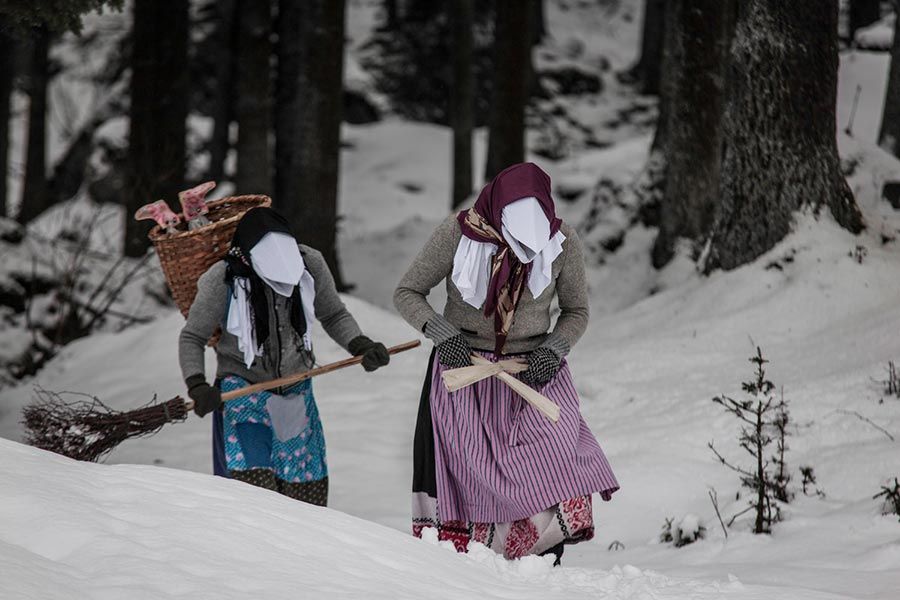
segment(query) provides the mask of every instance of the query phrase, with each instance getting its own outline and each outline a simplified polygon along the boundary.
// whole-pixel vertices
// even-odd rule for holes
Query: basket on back
[[[197,291],[197,281],[212,265],[222,259],[228,250],[238,222],[245,212],[255,207],[270,206],[272,200],[266,195],[243,195],[222,198],[207,203],[210,224],[199,228],[169,233],[158,225],[150,231],[149,237],[156,250],[163,273],[172,293],[176,305],[186,318]]]

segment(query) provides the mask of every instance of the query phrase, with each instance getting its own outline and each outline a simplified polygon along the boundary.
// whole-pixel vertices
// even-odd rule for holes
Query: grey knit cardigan
[[[454,256],[462,233],[455,214],[446,219],[436,230],[415,259],[395,290],[393,303],[405,320],[437,344],[457,334],[463,334],[473,348],[492,352],[495,338],[493,317],[485,317],[482,309],[474,307],[465,302],[451,279]],[[520,299],[504,350],[507,355],[528,352],[539,346],[548,347],[562,357],[566,355],[586,330],[589,314],[587,288],[581,243],[574,229],[563,223],[561,230],[565,237],[562,253],[553,263],[551,284],[535,299],[527,286]],[[427,293],[442,281],[446,281],[448,298],[442,316],[427,302]],[[555,295],[558,299],[560,314],[551,332],[551,303]]]

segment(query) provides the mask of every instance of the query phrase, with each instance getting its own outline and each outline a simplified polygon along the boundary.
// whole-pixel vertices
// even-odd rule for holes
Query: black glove
[[[202,375],[193,375],[184,381],[188,387],[188,395],[194,402],[194,412],[200,417],[202,417],[218,408],[222,405],[221,393],[217,388],[208,384]]]
[[[444,366],[451,369],[469,366],[472,364],[471,359],[472,350],[467,341],[462,334],[458,334],[447,339],[436,346],[439,362]]]
[[[387,349],[382,343],[374,341],[364,335],[360,335],[351,340],[348,345],[349,351],[355,356],[362,356],[362,366],[368,373],[388,364],[390,360],[390,355]]]
[[[528,359],[528,368],[521,373],[521,378],[526,382],[537,385],[542,385],[547,383],[556,375],[560,368],[561,364],[561,357],[552,350],[546,347],[538,347],[529,354]]]

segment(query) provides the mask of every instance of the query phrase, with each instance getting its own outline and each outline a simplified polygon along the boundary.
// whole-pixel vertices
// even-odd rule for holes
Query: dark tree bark
[[[32,48],[28,79],[28,92],[30,100],[28,115],[28,134],[25,170],[21,202],[17,219],[20,223],[27,224],[49,207],[49,199],[46,168],[46,134],[47,88],[49,80],[49,55],[50,35],[46,28],[35,28],[31,40]]]
[[[885,100],[883,110],[882,120],[879,135],[879,145],[885,150],[895,156],[900,156],[900,18],[895,20],[894,34]]]
[[[642,29],[641,52],[638,62],[631,70],[630,77],[639,83],[639,88],[642,93],[654,95],[660,93],[661,75],[663,68],[663,57],[664,39],[666,32],[666,0],[645,0],[645,4]]]
[[[219,182],[225,178],[225,163],[230,145],[229,133],[231,123],[234,117],[234,103],[235,99],[234,84],[235,62],[234,51],[237,27],[236,22],[238,0],[217,0],[215,4],[215,39],[214,46],[217,57],[215,63],[215,96],[212,110],[213,130],[209,145],[210,151],[210,163],[208,179]],[[266,0],[260,0],[260,4],[267,4]]]
[[[336,245],[338,173],[339,166],[345,6],[344,0],[281,0],[279,21],[279,58],[276,118],[276,205],[289,221],[300,240],[322,252],[340,289],[347,289],[340,272]]]
[[[838,0],[793,0],[787,3],[770,0],[748,0],[740,4],[734,41],[731,45],[729,75],[724,125],[725,139],[720,188],[721,206],[712,235],[706,268],[731,269],[751,261],[772,248],[789,232],[794,212],[804,206],[828,206],[838,223],[855,233],[863,228],[863,219],[841,170],[836,144],[835,108],[838,60]]]
[[[855,34],[858,29],[866,27],[878,21],[881,17],[880,8],[881,0],[849,0],[848,29],[849,40],[853,42],[855,38]]]
[[[678,66],[678,47],[676,43],[681,37],[679,13],[675,3],[661,0],[663,28],[669,33],[661,41],[659,73],[656,82],[656,92],[659,96],[657,125],[651,147],[651,153],[658,152],[664,152],[668,141],[668,133],[671,123],[671,105],[675,92],[675,72]],[[647,0],[651,2],[656,0]]]
[[[398,0],[384,0],[385,20],[384,27],[389,30],[396,30],[399,24]]]
[[[474,42],[473,37],[474,11],[474,0],[452,0],[451,8],[453,81],[450,92],[450,107],[449,114],[453,131],[452,182],[452,208],[458,208],[472,192],[472,135],[474,124],[475,81],[473,67]]]
[[[5,217],[10,213],[7,204],[7,184],[8,162],[10,103],[14,84],[15,70],[14,54],[16,45],[12,37],[5,29],[6,23],[0,18],[0,217]]]
[[[525,110],[532,67],[530,26],[532,21],[530,3],[534,1],[496,0],[494,89],[489,120],[489,142],[485,178],[489,180],[506,167],[525,160]]]
[[[272,123],[270,58],[272,53],[271,34],[271,8],[268,0],[239,0],[240,11],[237,67],[238,71],[237,82],[236,115],[238,127],[236,188],[239,193],[271,194],[272,178],[269,139]]]
[[[129,256],[141,256],[149,245],[147,222],[133,220],[134,211],[144,204],[159,198],[165,198],[174,210],[181,210],[176,201],[177,192],[184,188],[186,120],[188,109],[188,91],[187,48],[189,27],[188,0],[169,0],[163,3],[156,0],[135,0],[134,9],[132,71],[130,90],[129,173],[125,221],[125,253]]]
[[[276,133],[275,146],[274,203],[285,212],[284,205],[297,200],[291,197],[297,190],[292,190],[293,182],[293,175],[299,167],[301,146],[300,133],[301,102],[300,89],[301,66],[306,60],[301,32],[304,17],[303,0],[278,0],[278,18],[276,23],[277,43],[276,47],[277,65],[274,116],[274,128]]]
[[[543,40],[547,33],[546,29],[545,8],[545,0],[532,0],[533,11],[532,16],[533,20],[531,26],[532,41],[533,45],[538,45]]]
[[[406,22],[419,23],[429,21],[436,17],[439,13],[445,9],[446,0],[406,0],[403,18]]]
[[[670,94],[666,95],[666,142],[663,150],[666,168],[664,192],[660,208],[660,230],[653,251],[653,265],[659,269],[672,258],[675,241],[680,237],[698,241],[708,234],[717,202],[721,153],[725,74],[735,6],[733,0],[668,0],[677,22],[668,30],[667,43],[672,48],[671,67],[667,72],[671,77]]]

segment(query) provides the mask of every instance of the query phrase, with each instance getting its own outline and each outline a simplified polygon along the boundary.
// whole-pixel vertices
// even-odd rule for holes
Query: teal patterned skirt
[[[307,483],[321,480],[327,477],[326,449],[323,429],[309,379],[284,390],[283,394],[277,395],[266,391],[254,393],[226,402],[223,407],[223,434],[227,467],[229,471],[244,471],[252,469],[270,469],[278,480],[288,483]],[[220,389],[225,392],[250,385],[247,381],[237,376],[227,376],[220,382]]]

